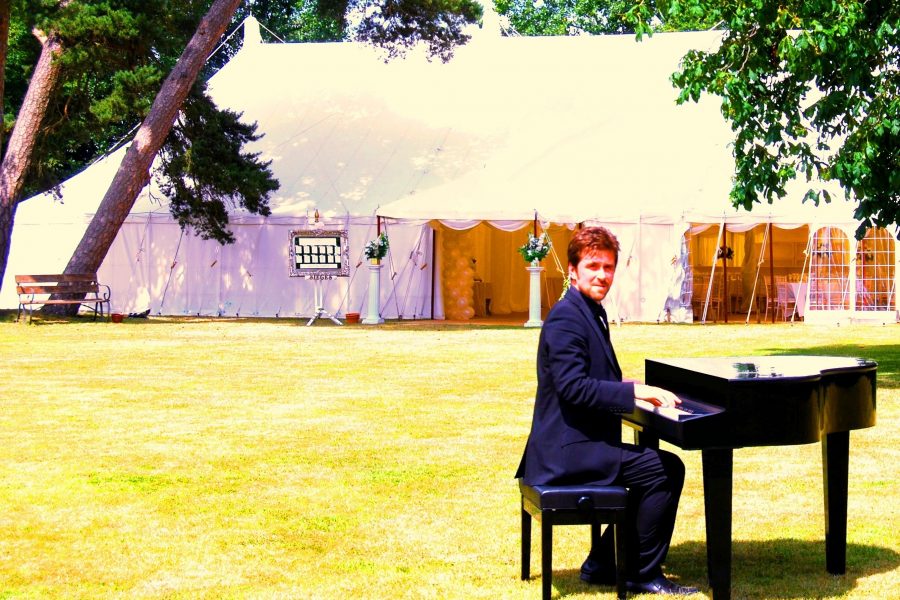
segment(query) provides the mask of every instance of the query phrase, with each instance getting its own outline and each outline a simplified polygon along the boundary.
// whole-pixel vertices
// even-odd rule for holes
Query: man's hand
[[[635,399],[647,401],[656,406],[663,407],[677,407],[682,401],[673,393],[665,389],[644,384],[634,383],[634,390]]]

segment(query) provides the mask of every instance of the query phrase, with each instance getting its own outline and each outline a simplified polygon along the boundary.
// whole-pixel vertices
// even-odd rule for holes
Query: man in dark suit
[[[636,398],[664,407],[676,407],[681,401],[668,390],[637,383],[625,382],[609,337],[609,325],[602,303],[612,285],[618,258],[619,243],[605,227],[593,227],[577,230],[568,247],[569,291],[551,310],[542,328],[537,355],[537,390],[531,430],[518,474],[528,484],[618,484],[629,488],[627,539],[629,591],[678,595],[696,594],[697,589],[678,585],[663,576],[662,565],[668,551],[685,474],[682,461],[673,453],[622,443],[621,414],[633,412]],[[582,568],[581,577],[590,583],[615,584],[614,554],[611,527],[598,539],[592,540],[592,549]]]

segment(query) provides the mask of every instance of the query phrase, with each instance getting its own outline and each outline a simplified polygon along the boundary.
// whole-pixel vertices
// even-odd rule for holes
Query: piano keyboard
[[[675,421],[681,420],[682,418],[694,415],[694,411],[687,407],[663,407],[657,406],[648,401],[640,399],[635,399],[636,406],[646,411],[658,414],[668,419]]]

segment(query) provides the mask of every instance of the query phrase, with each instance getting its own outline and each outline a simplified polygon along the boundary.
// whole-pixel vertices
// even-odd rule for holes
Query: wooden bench
[[[105,307],[107,316],[110,312],[110,287],[98,282],[96,273],[79,274],[16,275],[15,278],[19,302],[17,316],[17,322],[23,310],[28,309],[30,323],[34,305],[75,305],[84,306],[93,311],[95,320],[98,314],[103,316]]]

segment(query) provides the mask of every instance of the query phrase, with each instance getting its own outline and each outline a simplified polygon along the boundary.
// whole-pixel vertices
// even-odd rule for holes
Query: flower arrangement
[[[528,263],[543,260],[549,252],[552,245],[546,233],[542,233],[540,236],[536,237],[529,231],[527,243],[518,249],[518,251]]]
[[[379,260],[384,258],[390,245],[386,235],[383,231],[378,237],[370,241],[365,245],[364,252],[366,259],[375,259]]]
[[[719,246],[717,254],[717,259],[725,258],[725,259],[729,260],[733,259],[733,249],[728,246],[724,245],[720,247]]]

